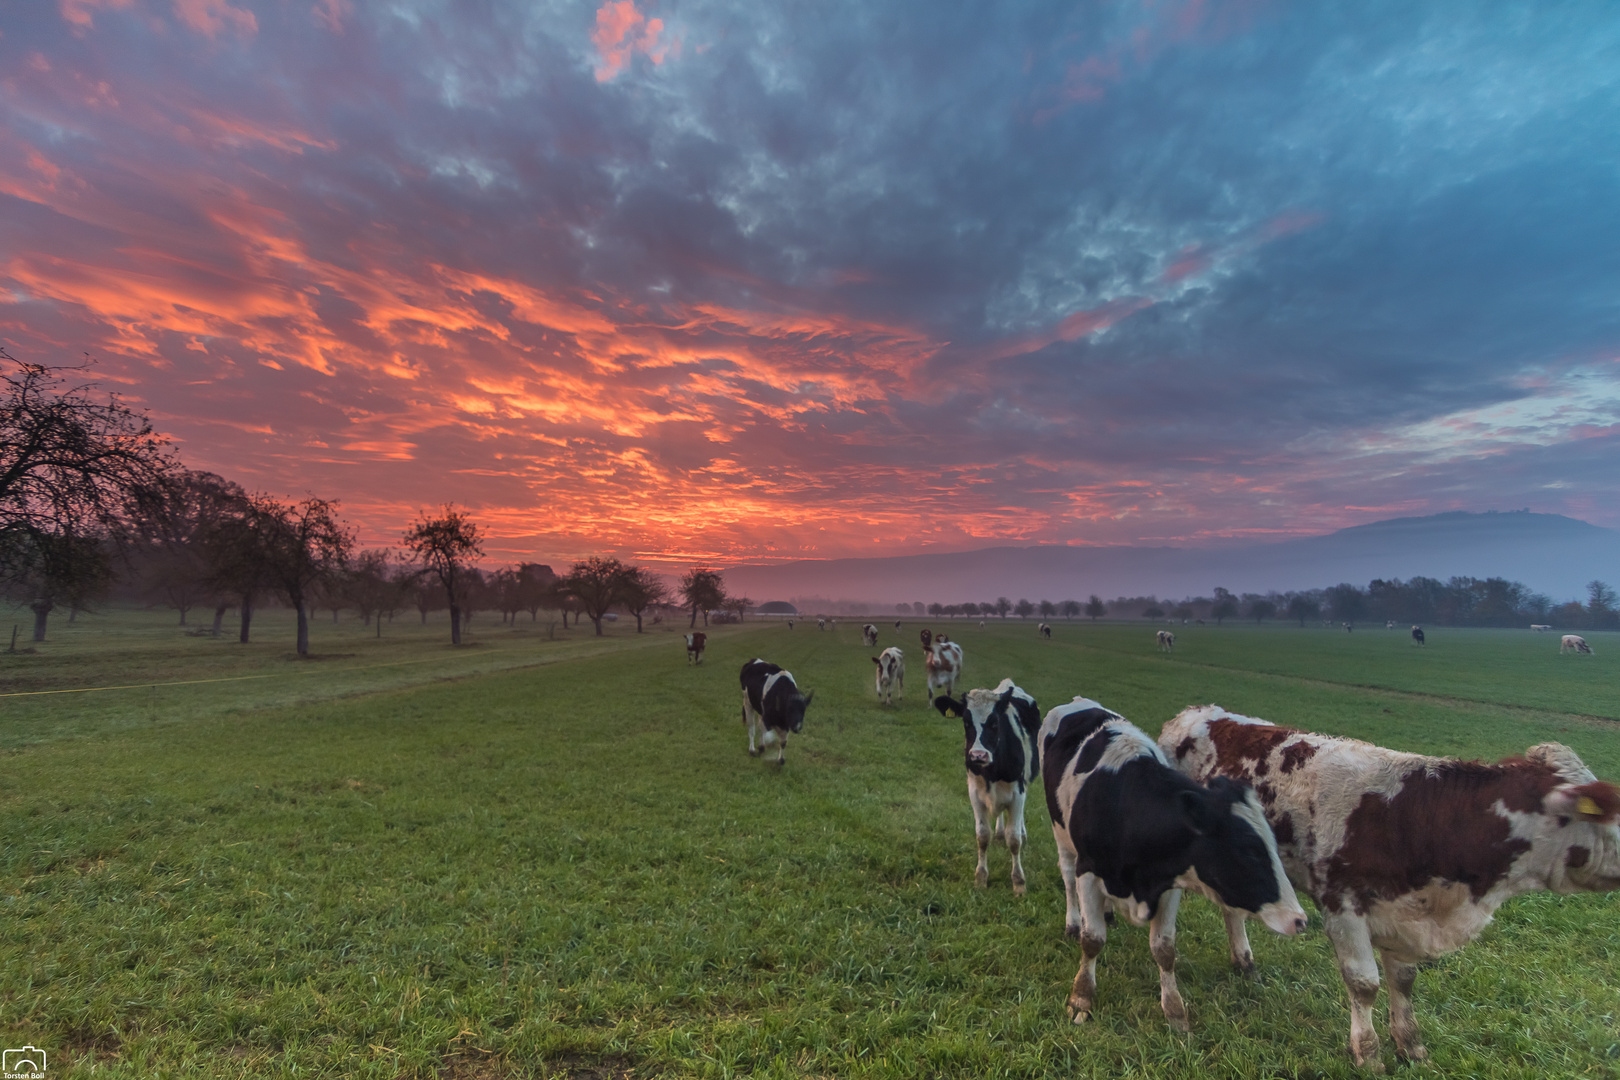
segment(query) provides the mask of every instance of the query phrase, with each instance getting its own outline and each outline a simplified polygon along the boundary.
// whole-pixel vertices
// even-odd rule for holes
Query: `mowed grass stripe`
[[[1184,906],[1180,978],[1196,1030],[1182,1039],[1163,1024],[1144,930],[1116,927],[1103,959],[1098,1023],[1076,1030],[1062,1014],[1078,951],[1061,937],[1062,895],[1038,789],[1031,796],[1030,896],[1011,897],[1004,850],[992,853],[990,890],[972,890],[972,838],[961,768],[961,725],[925,707],[915,646],[902,709],[875,703],[869,655],[848,623],[835,632],[751,626],[715,635],[704,667],[688,668],[681,642],[305,706],[260,709],[31,747],[9,758],[15,781],[0,798],[9,894],[0,898],[0,1029],[51,1050],[53,1069],[105,1068],[106,1075],[557,1075],[605,1060],[651,1075],[880,1076],[1349,1076],[1342,987],[1320,931],[1299,942],[1255,935],[1260,980],[1232,977],[1218,920],[1201,900]],[[1419,976],[1419,1009],[1436,1062],[1413,1075],[1612,1075],[1619,925],[1612,897],[1534,897],[1514,902],[1480,943]],[[1183,705],[1206,700],[1315,727],[1389,724],[1474,746],[1470,757],[1521,750],[1556,722],[1477,718],[1471,732],[1454,709],[1413,701],[1393,720],[1382,697],[1140,657],[1119,657],[1006,629],[961,637],[971,686],[1012,675],[1047,707],[1085,692],[1154,729]],[[735,671],[754,654],[781,662],[818,695],[784,770],[747,757]],[[1592,760],[1604,751],[1605,733],[1585,726],[1566,738]]]

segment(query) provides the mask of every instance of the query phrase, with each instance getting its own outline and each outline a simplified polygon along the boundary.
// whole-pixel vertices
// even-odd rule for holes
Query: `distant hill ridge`
[[[1560,601],[1584,597],[1585,583],[1596,578],[1620,585],[1620,533],[1563,515],[1513,511],[1509,512],[1457,512],[1382,520],[1312,537],[1212,549],[1141,547],[1000,546],[961,552],[791,562],[773,565],[738,565],[725,571],[728,591],[762,600],[807,596],[880,602],[980,602],[998,597],[1061,600],[1151,594],[1166,598],[1209,594],[1217,584],[1238,593],[1313,588],[1348,582],[1363,586],[1375,578],[1506,577]]]

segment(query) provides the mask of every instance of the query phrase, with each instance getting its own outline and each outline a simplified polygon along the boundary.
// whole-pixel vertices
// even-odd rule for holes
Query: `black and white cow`
[[[863,626],[862,630],[863,642],[866,647],[875,647],[877,640],[877,628],[872,624],[868,623]]]
[[[903,697],[904,662],[902,650],[897,647],[889,647],[877,657],[873,657],[873,661],[876,666],[876,691],[879,698],[885,704],[893,704],[894,697]]]
[[[777,765],[784,764],[787,735],[802,732],[805,712],[813,696],[813,691],[806,693],[799,690],[791,674],[775,664],[757,658],[744,664],[740,676],[743,698],[743,718],[748,730],[750,754],[756,756],[773,745],[779,748]]]
[[[685,635],[686,650],[690,664],[701,664],[706,643],[706,634],[702,632],[690,632]]]
[[[1091,700],[1079,697],[1048,712],[1039,733],[1042,776],[1066,894],[1066,934],[1080,939],[1083,957],[1068,1003],[1073,1023],[1085,1022],[1094,1009],[1096,960],[1106,940],[1105,904],[1123,912],[1134,924],[1150,923],[1150,950],[1160,970],[1161,1006],[1168,1021],[1177,1030],[1189,1030],[1187,1014],[1175,982],[1175,923],[1183,888],[1193,888],[1230,907],[1254,914],[1276,932],[1292,936],[1305,928],[1306,918],[1280,863],[1274,835],[1251,788],[1235,781],[1217,780],[1204,787],[1173,769],[1155,742],[1121,716]]]
[[[1421,646],[1425,645],[1426,641],[1424,631],[1420,625],[1413,625],[1411,631],[1411,636],[1414,642]]]
[[[1038,625],[1038,632],[1041,637],[1047,639],[1051,639],[1051,626],[1048,624],[1043,622]]]
[[[933,701],[942,715],[955,715],[963,719],[965,735],[965,759],[968,794],[974,817],[978,854],[975,882],[979,888],[988,886],[987,852],[998,825],[1012,858],[1011,879],[1015,896],[1026,892],[1021,857],[1026,835],[1024,810],[1028,786],[1036,774],[1039,759],[1035,739],[1041,721],[1036,701],[1009,679],[1004,679],[994,690],[970,689],[960,701],[943,695]]]

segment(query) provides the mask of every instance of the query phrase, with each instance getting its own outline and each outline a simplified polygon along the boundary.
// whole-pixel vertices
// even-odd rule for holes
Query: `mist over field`
[[[728,589],[761,602],[795,596],[891,603],[978,601],[1002,596],[1060,600],[1073,598],[1154,595],[1165,599],[1208,594],[1216,585],[1240,593],[1316,589],[1347,582],[1364,587],[1373,579],[1496,577],[1517,581],[1557,602],[1582,597],[1590,580],[1620,580],[1620,533],[1560,515],[1521,512],[1474,514],[1457,512],[1418,518],[1393,519],[1300,540],[1202,549],[1128,546],[1088,547],[996,547],[967,552],[737,566],[726,571]]]

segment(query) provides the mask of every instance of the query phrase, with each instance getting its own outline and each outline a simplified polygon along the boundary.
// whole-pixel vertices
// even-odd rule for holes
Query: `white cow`
[[[1549,624],[1531,624],[1530,629],[1534,632],[1541,633],[1550,631],[1553,627]]]
[[[877,628],[872,624],[868,623],[862,627],[863,643],[868,647],[875,647],[877,640]]]
[[[877,695],[884,704],[893,704],[893,698],[903,697],[904,662],[902,650],[898,647],[888,647],[879,656],[872,658],[876,668],[875,682]]]
[[[1582,636],[1570,634],[1561,637],[1560,653],[1571,652],[1575,653],[1592,654],[1592,649]]]
[[[1160,650],[1167,652],[1173,652],[1175,636],[1172,632],[1164,630],[1157,631],[1157,643]]]

